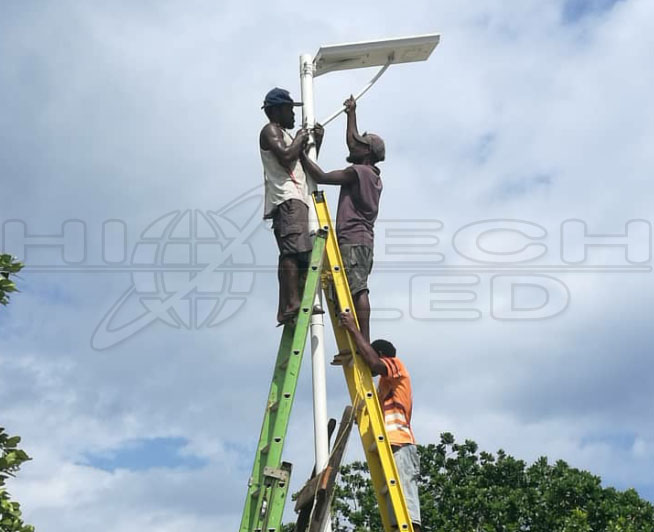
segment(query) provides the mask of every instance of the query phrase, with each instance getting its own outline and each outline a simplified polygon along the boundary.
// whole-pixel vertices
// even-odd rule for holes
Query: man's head
[[[396,355],[396,349],[394,345],[388,341],[383,339],[379,339],[372,342],[371,346],[377,353],[381,357],[385,357],[394,358]]]
[[[295,117],[293,109],[294,106],[301,106],[302,102],[294,102],[294,101],[287,90],[275,87],[266,94],[262,108],[271,122],[275,123],[286,129],[293,129],[295,125]]]
[[[385,159],[385,145],[383,139],[377,135],[372,133],[365,133],[362,135],[355,135],[354,140],[349,147],[350,153],[346,160],[351,163],[356,164],[362,164],[366,163],[375,164]]]

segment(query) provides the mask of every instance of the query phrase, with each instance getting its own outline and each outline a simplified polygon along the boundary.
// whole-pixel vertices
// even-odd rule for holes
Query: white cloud
[[[286,86],[298,98],[297,56],[322,44],[442,30],[444,40],[428,63],[392,68],[359,105],[361,127],[381,134],[387,142],[381,219],[440,219],[444,224],[438,248],[449,268],[470,263],[455,253],[451,240],[456,230],[473,221],[495,218],[527,220],[546,228],[549,253],[540,264],[558,264],[561,223],[568,218],[583,218],[592,232],[619,233],[630,218],[651,219],[654,191],[651,180],[653,127],[651,97],[652,5],[644,0],[623,1],[577,18],[564,15],[564,2],[426,2],[319,6],[304,14],[291,2],[265,7],[249,3],[115,3],[105,6],[67,2],[35,6],[4,4],[0,9],[0,98],[8,104],[0,117],[1,220],[23,218],[31,233],[56,234],[65,218],[81,218],[87,225],[88,262],[101,262],[101,222],[113,217],[126,221],[130,251],[151,222],[167,212],[186,209],[215,210],[262,181],[255,139],[265,118],[258,107],[270,85]],[[94,328],[132,282],[129,272],[47,273],[27,270],[0,324],[0,423],[24,438],[24,446],[34,459],[10,486],[36,527],[58,531],[230,530],[238,523],[280,331],[273,326],[277,289],[274,272],[258,273],[244,308],[215,329],[173,329],[159,321],[112,349],[96,353],[89,345]],[[412,312],[411,272],[380,270],[371,279],[372,305],[402,319],[373,322],[373,335],[392,339],[414,375],[416,435],[425,444],[447,429],[492,451],[500,447],[523,459],[546,455],[602,475],[606,483],[650,491],[654,428],[648,415],[653,273],[553,273],[570,288],[570,307],[555,319],[525,323],[490,320],[490,275],[483,272],[477,289],[482,319],[474,322],[419,321]],[[187,437],[187,452],[210,460],[204,469],[106,472],[79,465],[85,453],[107,451],[135,438]],[[292,488],[299,488],[312,468],[310,363],[306,354],[284,458],[295,463]],[[318,115],[323,117],[372,76],[368,71],[336,74],[316,80]],[[321,160],[326,169],[344,165],[342,120],[328,127]],[[339,418],[347,396],[340,369],[328,368],[329,414]],[[262,227],[251,236],[257,266],[275,266],[273,237]],[[360,446],[354,433],[347,457],[361,458]],[[498,236],[489,246],[516,242]],[[337,191],[328,193],[333,211]],[[335,349],[328,332],[328,355]]]

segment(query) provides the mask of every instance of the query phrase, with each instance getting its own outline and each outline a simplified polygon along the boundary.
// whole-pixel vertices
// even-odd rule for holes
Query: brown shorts
[[[281,257],[300,254],[308,254],[312,249],[312,242],[309,234],[308,217],[308,206],[302,201],[295,199],[291,199],[282,203],[275,208],[272,217],[274,234],[277,242]]]

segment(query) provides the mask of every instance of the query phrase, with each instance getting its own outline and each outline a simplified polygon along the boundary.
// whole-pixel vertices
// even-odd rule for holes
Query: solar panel
[[[353,43],[324,46],[320,48],[314,59],[315,70],[314,77],[333,71],[369,67],[408,62],[421,61],[427,60],[440,41],[440,34],[429,34],[427,35]]]

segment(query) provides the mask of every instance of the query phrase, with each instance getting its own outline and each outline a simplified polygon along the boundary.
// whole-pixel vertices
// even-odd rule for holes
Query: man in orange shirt
[[[419,475],[419,457],[410,423],[412,414],[412,392],[410,375],[404,364],[396,356],[396,348],[386,340],[376,340],[370,344],[358,328],[351,312],[344,312],[340,314],[340,323],[351,335],[357,347],[357,351],[370,368],[373,376],[379,375],[378,395],[383,409],[387,434],[393,451],[408,509],[415,532],[421,532],[421,523],[417,479]],[[391,523],[396,524],[395,516],[391,514]]]

